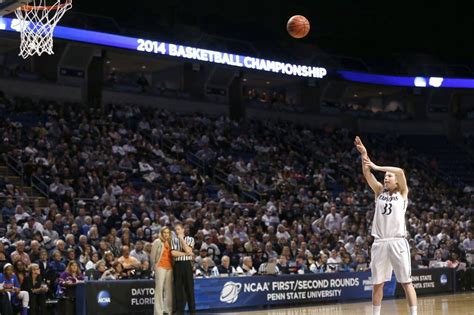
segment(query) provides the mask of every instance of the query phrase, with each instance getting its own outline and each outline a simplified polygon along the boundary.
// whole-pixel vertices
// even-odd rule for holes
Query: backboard
[[[14,12],[18,7],[29,4],[32,0],[0,0],[0,16],[2,16],[14,13]]]

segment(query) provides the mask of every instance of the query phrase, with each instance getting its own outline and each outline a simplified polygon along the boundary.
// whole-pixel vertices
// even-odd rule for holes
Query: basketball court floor
[[[245,311],[240,311],[217,313],[213,314],[231,315],[235,314],[244,315],[334,315],[372,315],[371,301],[365,302],[335,304],[331,304],[316,306],[310,306],[290,308],[276,308],[267,310]],[[418,315],[474,315],[474,292],[448,295],[440,295],[418,298]],[[409,314],[405,299],[392,300],[383,301],[381,314],[386,315],[404,315]]]

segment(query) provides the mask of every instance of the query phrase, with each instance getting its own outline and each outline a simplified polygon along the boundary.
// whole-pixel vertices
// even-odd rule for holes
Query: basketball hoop
[[[46,0],[31,0],[32,4],[18,7],[15,11],[17,18],[20,22],[19,29],[21,36],[20,51],[19,55],[25,59],[30,56],[36,55],[40,56],[44,53],[51,55],[54,54],[53,49],[53,33],[58,21],[62,18],[66,11],[72,7],[72,0],[55,0],[49,1],[53,5],[48,5]]]

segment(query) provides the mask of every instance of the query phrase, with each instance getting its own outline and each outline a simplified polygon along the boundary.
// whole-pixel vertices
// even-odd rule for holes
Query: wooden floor
[[[238,311],[219,313],[217,314],[233,315],[231,314],[248,315],[327,315],[372,315],[371,301],[366,302],[335,304],[330,304],[318,306],[312,306],[289,308],[276,308],[267,310],[247,311]],[[427,297],[418,297],[418,315],[474,315],[474,292],[449,295],[439,295]],[[398,299],[383,301],[381,314],[388,315],[409,314],[405,299]]]

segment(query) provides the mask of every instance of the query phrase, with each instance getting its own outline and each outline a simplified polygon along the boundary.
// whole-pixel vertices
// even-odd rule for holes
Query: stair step
[[[32,197],[43,197],[45,196],[32,187],[28,186],[24,186],[20,188],[29,196]]]
[[[4,178],[7,183],[9,183],[13,184],[17,186],[21,186],[22,184],[22,182],[21,177],[17,176],[5,176]]]

